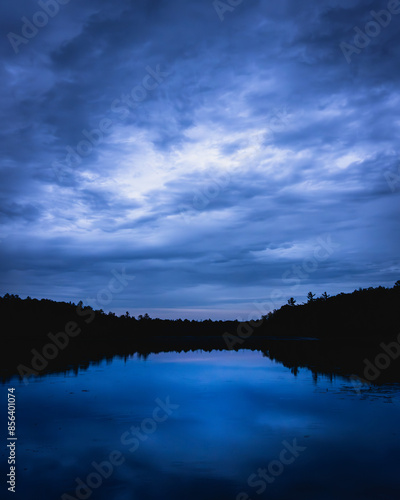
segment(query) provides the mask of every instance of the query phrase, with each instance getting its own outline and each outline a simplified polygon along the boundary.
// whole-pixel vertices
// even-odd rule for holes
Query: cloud
[[[84,4],[68,3],[16,55],[6,37],[10,31],[20,33],[22,15],[31,20],[39,7],[27,1],[14,6],[3,5],[1,27],[3,32],[0,105],[2,161],[0,167],[0,219],[2,226],[2,292],[69,300],[91,297],[108,281],[112,269],[125,265],[136,279],[108,308],[175,316],[228,318],[252,313],[255,302],[265,300],[279,288],[283,304],[294,292],[281,276],[313,255],[316,240],[328,232],[338,245],[337,251],[304,279],[295,294],[301,302],[308,290],[333,293],[371,285],[390,285],[399,278],[397,262],[399,189],[390,187],[383,173],[397,169],[399,126],[397,115],[399,74],[396,66],[400,16],[394,16],[389,25],[348,64],[339,43],[352,41],[355,25],[363,29],[372,9],[379,10],[374,2],[334,0],[325,3],[284,1],[278,5],[252,0],[241,3],[221,21],[211,3],[178,1],[173,3],[93,0]],[[97,132],[107,123],[107,132]]]

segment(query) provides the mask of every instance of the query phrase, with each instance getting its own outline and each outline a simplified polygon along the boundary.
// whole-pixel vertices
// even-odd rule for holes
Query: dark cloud
[[[246,0],[220,18],[211,1],[173,2],[119,0],[111,3],[101,0],[67,3],[15,52],[8,33],[23,35],[23,15],[31,22],[41,6],[28,0],[1,7],[0,29],[3,34],[0,107],[1,130],[0,199],[2,292],[66,300],[83,300],[105,309],[155,314],[165,317],[242,317],[259,315],[259,302],[275,308],[292,296],[303,302],[307,291],[337,293],[361,286],[390,285],[399,278],[399,195],[400,190],[398,96],[399,13],[363,48],[353,52],[349,65],[340,44],[354,44],[355,26],[364,31],[373,14],[389,7],[387,1],[331,0],[321,3],[286,0],[280,3]],[[134,277],[107,305],[99,302],[99,296],[115,273],[124,270]],[[332,241],[332,251],[321,260],[321,241]]]

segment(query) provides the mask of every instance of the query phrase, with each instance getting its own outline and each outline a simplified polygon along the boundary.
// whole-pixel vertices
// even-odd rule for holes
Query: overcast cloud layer
[[[103,309],[169,318],[180,317],[225,319],[255,317],[286,302],[292,296],[302,303],[308,291],[333,293],[380,285],[391,286],[400,276],[399,256],[400,140],[400,2],[342,0],[231,1],[232,5],[206,0],[144,1],[64,0],[64,4],[20,0],[0,6],[1,92],[0,96],[1,198],[1,292],[85,303]],[[370,12],[389,8],[393,14],[380,14],[381,27]],[[129,278],[111,281],[124,269]],[[356,35],[355,27],[372,36]],[[37,14],[47,8],[49,15]]]

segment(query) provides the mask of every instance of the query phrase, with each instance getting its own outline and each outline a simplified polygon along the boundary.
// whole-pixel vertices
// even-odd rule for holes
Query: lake
[[[49,375],[31,380],[28,385],[14,379],[2,385],[2,415],[4,443],[6,430],[5,419],[8,387],[15,387],[17,447],[16,495],[7,492],[6,445],[2,450],[2,497],[36,500],[69,499],[139,500],[168,499],[200,500],[299,499],[316,500],[397,499],[400,489],[400,419],[399,384],[390,384],[358,390],[351,381],[341,377],[315,376],[306,367],[296,373],[257,351],[228,351],[165,353],[109,359],[74,373]]]

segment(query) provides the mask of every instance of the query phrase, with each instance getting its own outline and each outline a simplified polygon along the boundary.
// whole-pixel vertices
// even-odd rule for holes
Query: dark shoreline
[[[16,375],[28,380],[32,377],[82,368],[116,356],[126,358],[136,353],[145,356],[151,353],[202,350],[257,350],[285,365],[295,373],[299,368],[308,368],[317,374],[348,376],[354,375],[366,379],[365,373],[366,361],[373,364],[378,355],[378,365],[384,366],[387,357],[390,362],[373,381],[371,377],[366,381],[377,384],[400,381],[396,347],[386,352],[381,343],[400,345],[400,281],[392,288],[381,287],[357,290],[350,294],[340,294],[333,297],[313,299],[302,305],[286,305],[258,319],[246,322],[230,321],[201,321],[152,319],[146,315],[136,318],[125,315],[120,317],[77,304],[25,298],[7,294],[0,298],[0,313],[4,323],[13,327],[3,332],[0,339],[0,376],[3,382]]]

